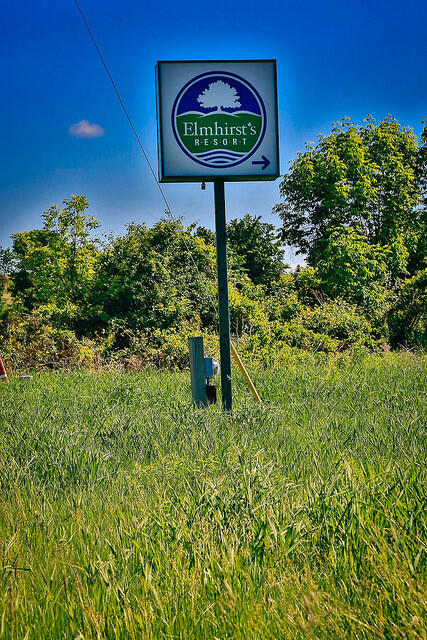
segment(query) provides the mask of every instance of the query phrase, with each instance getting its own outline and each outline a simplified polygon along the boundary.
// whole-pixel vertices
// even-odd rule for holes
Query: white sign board
[[[226,181],[247,180],[275,180],[280,174],[279,165],[276,62],[272,60],[250,61],[158,62],[156,67],[159,141],[159,178],[161,182],[211,181],[219,178]]]

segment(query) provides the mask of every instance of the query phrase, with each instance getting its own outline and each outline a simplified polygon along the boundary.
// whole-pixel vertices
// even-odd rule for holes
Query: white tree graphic
[[[216,111],[222,111],[223,108],[236,108],[241,107],[240,98],[236,89],[221,80],[219,80],[212,83],[199,95],[197,99],[200,105],[204,108],[209,108],[216,107]]]

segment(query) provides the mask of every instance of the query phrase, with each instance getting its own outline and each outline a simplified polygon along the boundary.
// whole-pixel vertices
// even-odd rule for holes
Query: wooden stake
[[[237,363],[246,380],[251,391],[258,403],[262,404],[262,400],[257,391],[239,355],[232,342],[231,343],[231,352]]]

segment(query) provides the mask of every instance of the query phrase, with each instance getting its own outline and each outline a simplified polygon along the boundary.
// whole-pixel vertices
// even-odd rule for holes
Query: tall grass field
[[[224,414],[218,405],[199,411],[192,407],[189,373],[108,373],[84,372],[35,374],[33,379],[14,378],[0,386],[0,639],[212,639],[272,640],[308,638],[335,639],[426,639],[426,448],[425,363],[409,354],[330,359],[309,355],[252,373],[265,405],[257,405],[235,372],[233,415]]]

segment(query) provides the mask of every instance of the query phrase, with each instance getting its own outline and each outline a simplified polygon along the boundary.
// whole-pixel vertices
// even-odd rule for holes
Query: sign
[[[159,141],[159,178],[161,182],[212,181],[219,178],[225,181],[260,180],[275,180],[279,175],[276,61],[272,60],[251,61],[158,62],[156,67]]]

